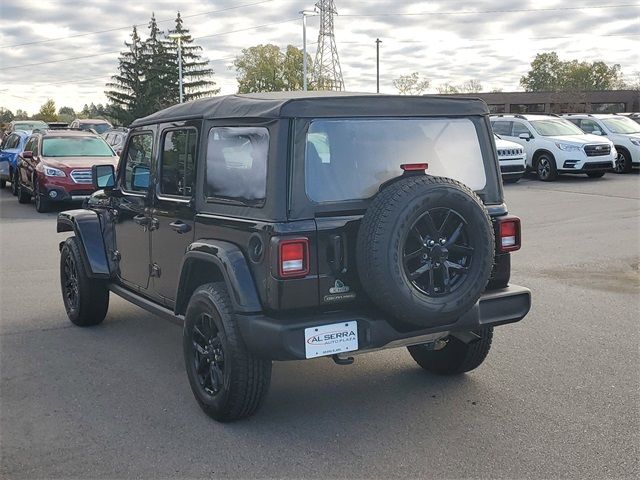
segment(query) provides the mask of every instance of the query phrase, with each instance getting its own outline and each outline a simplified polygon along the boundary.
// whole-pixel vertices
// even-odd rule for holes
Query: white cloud
[[[510,0],[452,1],[335,0],[340,14],[335,21],[337,43],[346,86],[352,91],[373,91],[375,87],[375,38],[381,38],[381,91],[394,94],[392,79],[415,71],[432,80],[432,87],[445,82],[460,83],[468,79],[477,79],[488,89],[514,90],[537,52],[556,50],[562,59],[598,60],[621,64],[624,72],[630,76],[640,65],[639,7],[614,8],[612,3],[604,8],[588,8],[602,4],[593,0],[582,1],[576,10],[539,10],[544,8],[577,8],[559,0],[514,2]],[[140,0],[134,3],[115,4],[110,0],[95,0],[91,2],[26,0],[2,0],[0,11],[0,62],[0,105],[14,110],[20,108],[34,113],[47,98],[53,98],[58,106],[69,105],[77,109],[86,103],[105,103],[104,84],[116,70],[118,54],[130,33],[132,23],[146,24],[153,10],[164,30],[172,25],[176,6],[175,0]],[[237,87],[231,59],[243,48],[261,43],[292,44],[301,46],[301,27],[297,12],[313,5],[313,0],[273,0],[257,5],[206,15],[198,14],[258,2],[254,0],[219,1],[183,0],[179,4],[187,27],[202,46],[216,73],[215,78],[223,93],[233,93]],[[310,52],[314,53],[318,22],[318,17],[308,19]],[[11,45],[57,38],[66,37],[55,41],[15,47]],[[18,66],[85,56],[90,57],[25,67]],[[292,21],[235,33],[229,32],[288,20]],[[88,36],[73,36],[87,32],[112,30]],[[485,14],[464,13],[471,11],[493,11]],[[538,10],[514,12],[506,10]]]

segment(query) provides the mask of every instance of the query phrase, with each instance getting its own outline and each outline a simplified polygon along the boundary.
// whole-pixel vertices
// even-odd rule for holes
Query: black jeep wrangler
[[[82,209],[59,213],[57,231],[75,233],[60,245],[62,297],[70,320],[79,327],[99,324],[106,317],[110,291],[149,311],[183,324],[183,347],[187,373],[194,395],[204,411],[218,421],[230,421],[254,414],[268,392],[272,360],[295,360],[329,356],[338,364],[350,364],[356,354],[405,345],[419,366],[438,374],[458,374],[479,367],[490,349],[494,326],[520,321],[530,310],[530,290],[510,284],[510,252],[520,247],[520,221],[506,212],[499,168],[486,105],[475,99],[317,93],[226,95],[177,105],[133,122],[117,172],[109,165],[93,166],[93,181],[98,190]]]

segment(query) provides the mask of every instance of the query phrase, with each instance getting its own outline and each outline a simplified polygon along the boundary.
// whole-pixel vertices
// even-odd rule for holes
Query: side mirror
[[[518,135],[518,138],[528,141],[532,138],[532,135],[529,133],[522,133]]]
[[[20,155],[25,159],[32,159],[33,157],[33,152],[31,151],[25,151]]]
[[[94,189],[99,190],[97,189],[112,190],[115,186],[115,170],[113,165],[93,165],[91,170],[92,174],[92,182]]]
[[[603,134],[603,132],[599,130],[593,130],[595,131],[590,132],[594,135],[602,136]]]
[[[149,168],[145,165],[137,165],[133,167],[132,176],[132,190],[147,190],[149,186],[150,173]]]

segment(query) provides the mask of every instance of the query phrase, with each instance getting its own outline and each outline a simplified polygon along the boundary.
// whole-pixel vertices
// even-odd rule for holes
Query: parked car
[[[111,129],[106,131],[102,135],[110,146],[116,153],[116,154],[120,155],[123,149],[128,132],[128,129],[123,127],[115,127]]]
[[[577,126],[586,133],[602,136],[606,136],[614,145],[617,153],[614,170],[617,173],[628,173],[634,168],[640,168],[640,125],[629,118],[624,116],[613,114],[568,114],[563,117]]]
[[[74,130],[45,130],[32,134],[19,157],[17,165],[17,194],[19,203],[27,203],[34,197],[37,212],[46,212],[52,203],[84,200],[94,191],[91,180],[91,167],[95,165],[105,165],[116,166],[119,159],[102,138],[94,133]]]
[[[590,178],[600,178],[608,171],[612,170],[617,154],[612,142],[600,136],[586,134],[572,123],[556,115],[512,114],[501,114],[490,117],[493,131],[505,139],[517,143],[523,147],[527,156],[527,167],[535,171],[541,181],[554,181],[560,173],[585,174]]]
[[[19,154],[23,152],[25,145],[30,134],[28,132],[17,130],[5,138],[0,149],[0,187],[5,188],[7,180],[11,182],[12,191],[13,195],[17,195],[17,162]]]
[[[526,154],[523,147],[516,143],[503,140],[499,135],[494,134],[501,174],[504,183],[516,183],[526,173]]]
[[[69,126],[70,128],[84,130],[90,130],[100,135],[106,131],[112,128],[112,126],[107,120],[101,119],[75,119]]]
[[[57,231],[75,233],[61,244],[61,281],[64,304],[71,322],[82,327],[101,323],[107,314],[110,291],[153,313],[183,323],[183,348],[188,379],[198,403],[207,414],[222,422],[252,415],[267,396],[273,360],[300,360],[326,356],[341,364],[353,363],[353,355],[404,345],[421,368],[440,374],[458,374],[479,367],[489,352],[494,326],[517,322],[530,310],[530,290],[510,284],[510,252],[520,249],[520,221],[505,208],[486,104],[480,100],[324,93],[286,92],[216,97],[178,105],[133,122],[117,173],[111,165],[93,166],[94,188],[102,188],[87,201],[87,208],[59,213]]]
[[[46,122],[37,120],[15,120],[15,121],[10,122],[9,134],[19,130],[21,131],[25,131],[30,133],[35,130],[40,130],[47,129],[48,125]]]

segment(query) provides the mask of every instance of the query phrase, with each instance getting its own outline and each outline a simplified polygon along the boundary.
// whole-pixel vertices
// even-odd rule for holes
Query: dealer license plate
[[[311,358],[358,350],[358,340],[357,321],[345,322],[309,328],[305,329],[305,348],[306,358]]]

